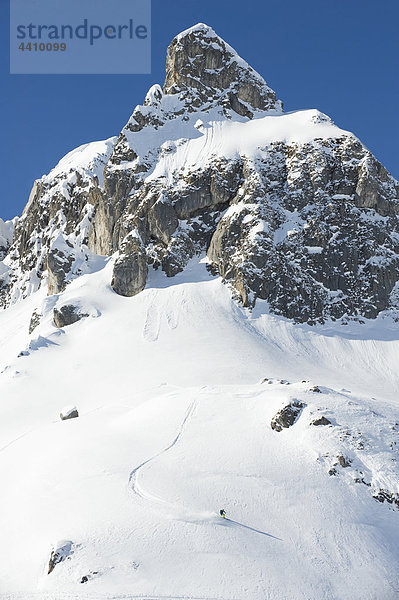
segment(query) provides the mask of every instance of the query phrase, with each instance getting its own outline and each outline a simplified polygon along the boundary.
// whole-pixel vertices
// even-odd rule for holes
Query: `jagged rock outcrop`
[[[399,303],[399,184],[353,134],[336,127],[328,117],[315,110],[284,114],[275,93],[247,63],[209,27],[201,23],[178,35],[168,47],[164,87],[155,83],[116,139],[86,145],[67,155],[51,173],[36,183],[23,215],[15,227],[15,235],[0,266],[0,301],[4,307],[35,290],[47,280],[49,294],[61,293],[70,280],[89,270],[93,254],[115,255],[112,287],[119,295],[132,296],[145,287],[149,267],[162,269],[171,278],[184,269],[192,255],[207,252],[212,272],[220,274],[238,300],[251,309],[259,298],[267,301],[272,312],[310,325],[327,319],[374,318],[387,311],[396,316]]]
[[[29,325],[29,329],[28,330],[29,334],[33,333],[33,332],[40,323],[42,317],[41,313],[36,310],[32,312],[32,314]]]
[[[200,24],[176,36],[168,48],[166,64],[166,77],[163,89],[164,94],[180,94],[185,100],[189,100],[191,110],[199,109],[210,102],[233,110],[240,115],[252,118],[254,111],[265,111],[282,108],[281,102],[277,100],[275,92],[266,85],[262,77],[251,68],[246,62],[239,58],[234,50],[227,44],[209,27],[204,24]]]
[[[68,253],[57,247],[52,246],[47,255],[48,285],[48,294],[50,295],[57,294],[65,290],[67,277],[70,272],[74,259],[74,255],[70,252]]]
[[[277,432],[281,432],[285,428],[289,428],[296,422],[306,404],[298,400],[294,400],[277,412],[274,416],[271,421],[271,428]]]
[[[68,281],[90,269],[89,261],[88,240],[95,199],[102,184],[104,167],[112,150],[116,138],[82,146],[66,155],[50,173],[35,183],[21,218],[15,221],[13,240],[4,259],[0,264],[0,305],[5,307],[35,292],[41,284],[48,282],[49,295],[61,292],[65,287]]]
[[[399,494],[396,492],[391,492],[384,489],[381,489],[372,497],[381,503],[384,503],[385,501],[389,504],[393,505],[399,508]]]

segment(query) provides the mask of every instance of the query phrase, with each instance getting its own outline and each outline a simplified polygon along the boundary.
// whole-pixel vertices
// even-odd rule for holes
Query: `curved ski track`
[[[153,461],[173,448],[180,439],[185,429],[188,422],[192,416],[198,403],[198,399],[194,399],[191,403],[180,426],[178,433],[171,443],[166,447],[156,454],[143,462],[139,465],[130,473],[129,480],[129,485],[134,494],[146,500],[157,503],[171,506],[175,506],[175,505],[145,490],[138,482],[138,476],[141,469],[146,465]]]

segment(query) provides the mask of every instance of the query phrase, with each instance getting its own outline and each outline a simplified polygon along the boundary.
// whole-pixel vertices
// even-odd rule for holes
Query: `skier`
[[[226,517],[226,513],[224,509],[221,509],[220,512],[220,516],[225,519]]]

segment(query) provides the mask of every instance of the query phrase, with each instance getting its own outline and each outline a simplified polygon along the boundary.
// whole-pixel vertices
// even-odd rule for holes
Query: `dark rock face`
[[[286,406],[276,413],[271,422],[271,428],[277,432],[281,432],[283,428],[289,428],[295,423],[299,416],[305,406],[302,402],[295,400]]]
[[[58,328],[62,328],[72,324],[88,316],[88,314],[79,312],[79,308],[73,305],[65,305],[59,308],[54,308],[53,314],[54,316],[54,323]]]
[[[267,301],[272,312],[297,321],[312,324],[328,320],[374,318],[386,310],[399,318],[399,184],[353,135],[335,127],[329,118],[315,110],[283,115],[281,103],[262,78],[207,26],[200,24],[177,36],[168,47],[165,84],[151,87],[142,105],[138,105],[117,139],[91,144],[77,161],[70,159],[35,184],[22,218],[16,223],[12,243],[0,251],[7,256],[7,266],[0,268],[0,305],[6,306],[38,288],[47,270],[49,295],[61,293],[71,279],[80,275],[92,254],[117,255],[112,281],[113,290],[124,296],[133,296],[145,288],[149,264],[173,278],[195,254],[207,253],[211,270],[229,284],[236,299],[251,309],[259,298]],[[268,134],[284,122],[283,133]],[[264,132],[253,143],[257,128]],[[225,140],[231,140],[234,151],[230,152]],[[304,124],[305,135],[295,133]]]
[[[268,301],[273,312],[298,321],[312,323],[330,318],[337,319],[347,315],[375,318],[379,312],[392,306],[392,293],[399,277],[399,248],[397,240],[399,203],[399,186],[358,141],[348,137],[304,146],[279,144],[269,149],[262,164],[250,165],[256,172],[248,175],[244,185],[247,199],[239,212],[228,213],[219,222],[211,242],[208,254],[223,278],[232,283],[245,306],[253,306],[258,297]],[[373,182],[369,182],[379,199],[370,209],[371,201],[365,191],[369,187],[363,181],[373,177]],[[291,228],[287,236],[287,213],[292,215]],[[375,179],[374,172],[380,173],[381,179]],[[259,228],[255,235],[251,234],[257,224]],[[369,164],[370,170],[365,169],[364,164]]]
[[[237,60],[237,56],[232,48],[225,43],[211,28],[202,23],[176,37],[170,45],[167,52],[166,69],[166,77],[163,89],[164,94],[184,94],[184,99],[189,99],[193,109],[199,107],[213,99],[243,116],[252,117],[254,110],[267,110],[281,108],[274,91],[269,88],[259,74],[242,60]]]

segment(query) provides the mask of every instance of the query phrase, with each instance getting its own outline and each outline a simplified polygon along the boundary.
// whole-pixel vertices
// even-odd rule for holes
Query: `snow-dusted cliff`
[[[49,175],[36,182],[28,204],[15,229],[14,243],[7,249],[2,272],[1,298],[4,307],[29,294],[48,281],[49,295],[63,290],[67,282],[89,269],[92,254],[117,255],[111,284],[116,292],[129,297],[141,291],[146,284],[149,264],[172,276],[184,269],[191,257],[207,251],[211,268],[230,283],[234,294],[245,306],[254,307],[257,298],[266,299],[274,313],[302,322],[314,323],[332,318],[374,318],[381,312],[397,314],[399,291],[399,185],[354,135],[335,126],[329,118],[316,110],[282,113],[282,104],[260,76],[207,26],[200,24],[177,36],[168,48],[165,85],[154,85],[149,91],[142,106],[137,106],[118,138],[89,144],[67,155]]]

